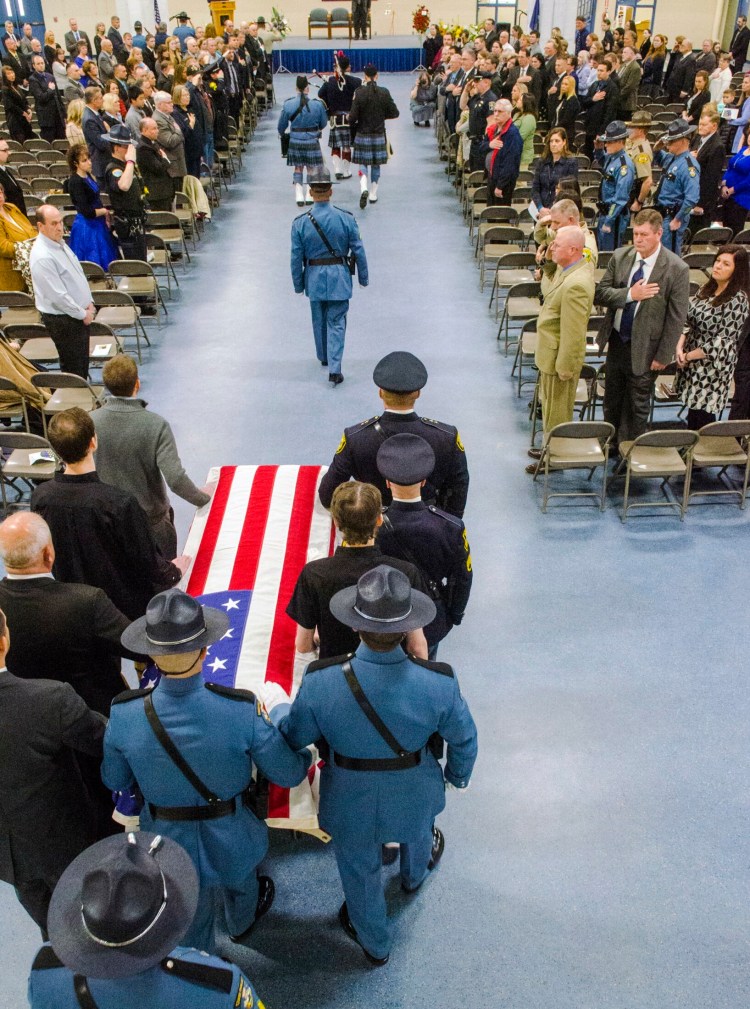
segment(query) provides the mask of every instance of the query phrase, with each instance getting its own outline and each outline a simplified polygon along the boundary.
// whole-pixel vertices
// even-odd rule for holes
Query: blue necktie
[[[619,333],[620,338],[623,343],[627,343],[631,341],[633,322],[638,302],[632,301],[626,304],[622,311]],[[632,277],[630,283],[630,287],[643,279],[645,262],[640,258],[638,267]]]

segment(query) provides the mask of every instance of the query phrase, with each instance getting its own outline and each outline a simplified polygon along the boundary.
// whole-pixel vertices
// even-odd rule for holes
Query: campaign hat
[[[436,617],[436,605],[429,596],[413,588],[406,574],[385,564],[381,564],[361,576],[356,585],[340,590],[330,599],[329,608],[333,616],[346,626],[358,631],[386,634],[405,632],[426,626]]]
[[[180,654],[199,650],[222,638],[230,625],[227,613],[219,609],[202,605],[190,595],[175,587],[157,594],[150,600],[145,615],[131,623],[121,634],[121,643],[130,651],[151,656]]]

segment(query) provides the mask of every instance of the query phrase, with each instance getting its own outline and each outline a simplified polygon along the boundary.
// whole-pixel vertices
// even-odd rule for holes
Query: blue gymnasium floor
[[[374,361],[395,347],[422,355],[432,376],[419,404],[422,412],[457,423],[466,446],[473,478],[466,517],[475,565],[475,588],[466,619],[441,649],[441,658],[454,663],[480,728],[480,755],[471,791],[451,796],[440,822],[448,843],[440,870],[416,898],[403,899],[395,879],[387,885],[397,937],[389,966],[373,971],[335,923],[341,895],[332,853],[310,839],[275,835],[267,866],[277,882],[277,901],[241,961],[269,1009],[431,1009],[435,1006],[523,1009],[741,1009],[748,1004],[748,705],[745,670],[748,514],[729,504],[692,508],[683,524],[672,514],[636,514],[624,527],[614,506],[601,516],[591,505],[565,502],[542,516],[538,491],[526,475],[527,397],[516,399],[508,361],[499,355],[456,200],[437,159],[432,132],[413,128],[408,111],[409,75],[385,79],[403,112],[390,132],[397,155],[384,171],[379,204],[358,214],[371,268],[371,287],[354,291],[342,386],[332,391],[314,357],[307,302],[291,293],[287,227],[297,212],[271,115],[261,120],[240,180],[211,225],[170,316],[143,368],[144,395],[173,423],[184,462],[197,481],[219,463],[327,463],[346,424],[371,416],[379,404],[370,378]],[[20,1009],[37,936],[7,886],[0,885],[0,1007]],[[356,182],[338,187],[335,202],[356,208]],[[176,514],[184,538],[191,513],[180,501]],[[280,98],[288,95],[294,81],[276,78]]]

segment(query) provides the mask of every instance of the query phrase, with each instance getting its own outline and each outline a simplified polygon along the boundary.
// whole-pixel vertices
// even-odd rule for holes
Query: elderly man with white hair
[[[537,334],[538,340],[535,361],[540,373],[540,394],[545,435],[559,424],[572,421],[577,384],[585,355],[587,328],[593,305],[595,286],[593,271],[584,255],[585,237],[583,230],[577,226],[568,226],[557,229],[551,248],[552,259],[560,268],[543,304],[537,320]],[[528,454],[538,460],[540,451],[532,448]],[[525,470],[532,475],[536,470],[536,464],[530,464]]]
[[[183,179],[187,172],[185,153],[185,138],[178,124],[172,114],[174,107],[171,95],[163,91],[157,91],[153,99],[155,110],[153,116],[158,128],[158,143],[164,150],[170,162],[168,170],[169,174],[173,180],[175,192],[181,189]]]

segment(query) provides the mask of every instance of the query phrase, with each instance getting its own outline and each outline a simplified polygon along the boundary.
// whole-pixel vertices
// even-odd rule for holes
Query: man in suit
[[[533,95],[539,108],[542,90],[542,74],[530,64],[530,52],[528,48],[521,48],[518,53],[517,66],[510,68],[507,85],[512,89],[515,83],[522,83],[526,85],[529,94]]]
[[[39,927],[45,940],[48,909],[52,891],[69,862],[95,840],[93,809],[72,751],[76,751],[100,762],[106,718],[90,710],[69,684],[45,680],[20,680],[8,671],[6,661],[12,638],[4,615],[0,610],[0,878],[14,886],[20,902]],[[54,669],[54,652],[50,660]]]
[[[101,115],[101,110],[103,102],[103,95],[100,88],[93,86],[85,89],[85,99],[86,105],[82,118],[82,128],[92,161],[92,173],[99,184],[103,183],[106,168],[111,156],[111,146],[107,139],[108,127]]]
[[[5,48],[6,53],[8,50],[6,41],[11,40],[17,44],[20,40],[13,22],[7,19],[4,24],[4,31],[2,35],[0,35],[0,40]]]
[[[107,37],[112,43],[115,54],[118,60],[122,60],[123,55],[125,52],[125,46],[123,37],[120,32],[120,18],[116,16],[111,16],[110,28],[106,32]]]
[[[66,49],[71,56],[77,55],[77,46],[80,41],[87,42],[90,54],[94,51],[90,43],[90,39],[86,32],[79,31],[76,17],[69,19],[69,31],[64,34],[64,44]]]
[[[110,39],[106,37],[102,40],[101,47],[101,51],[97,60],[100,78],[104,84],[105,84],[114,77],[114,70],[118,63],[117,59],[114,53],[113,45]]]
[[[635,51],[630,46],[624,46],[621,58],[622,62],[617,74],[620,86],[620,98],[619,105],[620,111],[619,118],[625,120],[630,119],[637,107],[638,89],[642,75],[642,70],[636,59]]]
[[[715,216],[719,197],[720,186],[724,168],[724,146],[719,133],[721,119],[717,113],[704,111],[699,120],[697,133],[692,146],[692,150],[700,168],[700,188],[699,203],[693,209],[689,225],[690,232],[694,232],[701,228],[710,226]]]
[[[156,50],[155,37],[150,34],[146,38],[146,45],[142,51],[142,55],[143,61],[150,71],[155,74],[156,72]]]
[[[535,355],[535,362],[540,373],[540,392],[545,435],[558,424],[572,422],[577,384],[585,356],[587,327],[593,304],[595,287],[593,273],[589,260],[584,257],[585,236],[580,226],[558,228],[551,246],[551,257],[559,269],[546,295],[537,322],[538,345]],[[533,448],[528,452],[532,458],[540,459],[541,451]],[[530,464],[526,471],[532,474],[537,471],[537,464]]]
[[[441,94],[445,96],[446,102],[445,110],[446,124],[449,133],[453,135],[459,116],[459,102],[463,80],[465,73],[461,65],[461,57],[457,54],[453,54],[450,59],[448,70],[444,83],[440,87]]]
[[[66,73],[68,81],[63,94],[64,99],[66,106],[74,99],[80,99],[85,100],[85,92],[83,87],[80,83],[80,79],[82,75],[81,69],[72,61],[66,68]]]
[[[568,66],[566,57],[562,56],[557,56],[554,63],[554,74],[546,91],[546,103],[548,122],[554,123],[558,105],[562,98],[561,91],[561,85],[564,78],[568,72]]]
[[[19,41],[19,50],[23,58],[28,60],[35,50],[32,44],[34,39],[32,25],[28,23],[24,23],[22,30],[22,35]]]
[[[575,21],[575,31],[573,53],[576,57],[582,51],[587,51],[586,40],[588,33],[588,26],[587,19],[583,16],[579,15]]]
[[[6,201],[15,205],[26,215],[26,208],[23,190],[21,188],[16,177],[7,165],[10,149],[6,139],[0,139],[0,182],[5,192]]]
[[[18,51],[18,43],[15,37],[8,37],[5,42],[6,53],[2,60],[2,65],[13,69],[16,74],[16,85],[26,86],[28,74],[26,63]]]
[[[673,360],[677,342],[685,323],[689,299],[689,269],[686,263],[662,245],[663,217],[654,209],[644,209],[635,216],[633,230],[633,245],[615,250],[604,277],[596,286],[595,304],[606,308],[606,315],[597,340],[601,352],[607,349],[604,418],[615,426],[617,442],[631,441],[647,430],[652,372],[662,370]]]
[[[737,17],[736,28],[729,47],[732,55],[732,70],[733,74],[742,73],[747,57],[748,48],[750,45],[750,30],[747,26],[747,20],[746,16],[741,15]]]
[[[691,41],[685,38],[680,47],[680,57],[669,76],[666,86],[671,101],[676,102],[684,100],[692,93],[695,76],[697,71],[696,58],[693,54]]]
[[[710,38],[703,41],[701,52],[696,56],[696,70],[702,70],[710,75],[717,68],[717,58],[713,51],[713,42]]]
[[[44,57],[40,55],[33,55],[31,62],[32,71],[29,77],[29,93],[34,96],[40,134],[42,138],[50,142],[60,139],[65,139],[65,118],[62,106],[62,102],[56,87],[53,75],[45,71]]]

